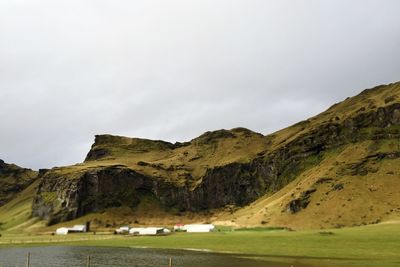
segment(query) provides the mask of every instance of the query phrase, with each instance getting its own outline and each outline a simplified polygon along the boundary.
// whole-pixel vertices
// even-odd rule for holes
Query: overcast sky
[[[105,133],[171,141],[187,141],[206,131],[241,126],[267,134],[319,113],[334,103],[376,85],[400,80],[400,0],[285,0],[179,0],[148,0],[142,1],[120,0],[109,1],[99,0],[1,0],[0,8],[0,159],[30,168],[45,168],[82,162],[96,135]]]

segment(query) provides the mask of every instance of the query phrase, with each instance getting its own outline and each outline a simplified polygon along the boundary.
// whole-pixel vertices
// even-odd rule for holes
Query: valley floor
[[[117,247],[134,247],[207,250],[216,252],[240,254],[244,257],[255,258],[268,261],[284,262],[294,266],[304,265],[309,266],[321,266],[332,267],[336,266],[365,267],[391,267],[400,266],[400,222],[393,222],[381,224],[359,227],[328,230],[296,231],[286,231],[263,228],[250,228],[246,230],[239,230],[221,229],[217,232],[201,234],[176,233],[168,236],[150,237],[141,237],[119,236],[108,234],[80,234],[64,236],[38,235],[26,235],[4,232],[0,238],[0,248],[15,246],[52,246],[59,245]]]

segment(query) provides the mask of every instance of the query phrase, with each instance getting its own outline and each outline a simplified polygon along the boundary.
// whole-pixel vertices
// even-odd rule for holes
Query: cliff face
[[[133,208],[140,203],[140,197],[143,192],[149,193],[158,199],[165,207],[176,208],[182,211],[196,211],[213,208],[217,208],[229,204],[243,205],[260,196],[266,191],[262,180],[254,181],[249,175],[250,167],[238,164],[231,165],[211,170],[204,176],[204,182],[194,189],[190,189],[187,185],[180,186],[159,178],[146,176],[124,166],[114,166],[94,169],[80,173],[78,176],[58,175],[51,172],[42,177],[33,206],[33,215],[50,220],[50,224],[76,218],[90,212],[97,212],[112,207],[128,206]]]
[[[17,194],[33,183],[36,177],[37,173],[29,169],[22,168],[16,165],[12,164],[8,164],[1,160],[0,161],[0,207],[6,203],[10,200]]]
[[[134,207],[141,201],[141,194],[145,192],[154,196],[167,208],[175,208],[181,211],[197,211],[223,207],[227,205],[244,206],[266,194],[276,192],[295,179],[302,172],[319,164],[323,159],[325,154],[340,147],[370,140],[392,140],[400,137],[400,87],[398,83],[365,91],[361,94],[334,106],[320,115],[268,136],[264,136],[242,128],[209,132],[189,142],[172,144],[167,142],[105,135],[96,137],[95,142],[84,163],[62,168],[52,169],[41,176],[41,180],[33,206],[33,215],[47,219],[52,223],[73,219],[88,213],[99,211],[111,207],[125,206]],[[297,212],[302,209],[291,202],[287,204]]]
[[[38,194],[33,203],[33,216],[49,219],[51,223],[73,219],[90,212],[100,211],[106,208],[124,206],[134,207],[140,202],[139,195],[140,190],[151,190],[151,185],[148,178],[130,169],[118,166],[95,169],[83,172],[74,177],[67,175],[59,175],[49,172],[41,178],[42,180],[37,190]]]

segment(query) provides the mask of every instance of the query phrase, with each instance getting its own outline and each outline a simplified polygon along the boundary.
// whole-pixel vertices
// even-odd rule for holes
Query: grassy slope
[[[261,224],[275,226],[281,225],[299,229],[340,227],[344,225],[348,226],[371,223],[395,219],[400,219],[400,195],[396,192],[400,185],[400,159],[373,159],[368,161],[364,168],[369,170],[368,174],[351,174],[352,165],[360,163],[369,156],[379,153],[395,153],[400,151],[400,139],[394,138],[378,141],[367,141],[350,144],[324,153],[321,162],[299,174],[295,180],[278,192],[272,195],[268,195],[235,212],[224,212],[214,219],[217,223],[236,226],[257,225]],[[388,105],[400,102],[400,82],[392,85],[364,91],[362,94],[335,105],[325,112],[308,120],[306,127],[301,123],[283,130],[271,135],[274,140],[271,145],[277,147],[288,144],[298,136],[302,135],[337,117],[341,120]],[[297,198],[307,189],[317,189],[310,199],[310,203],[307,208],[295,214],[287,212],[287,206],[290,201]],[[320,178],[329,178],[333,180],[323,183],[316,183]],[[333,190],[333,186],[339,184],[343,185],[343,190]]]
[[[387,85],[378,86],[374,88],[365,90],[360,94],[333,105],[328,110],[306,120],[289,127],[276,132],[268,136],[271,140],[271,145],[269,149],[273,150],[288,144],[300,136],[316,130],[323,125],[330,122],[334,122],[338,123],[342,122],[348,118],[354,117],[363,113],[367,113],[373,111],[377,111],[379,108],[388,106],[396,103],[400,103],[400,82],[398,82]]]
[[[35,226],[38,222],[36,219],[31,219],[31,208],[33,199],[36,191],[35,187],[38,185],[39,181],[36,181],[28,187],[23,191],[16,197],[6,204],[0,208],[0,231],[6,230],[10,232],[17,231],[15,232],[26,231],[31,231]]]
[[[0,206],[1,206],[11,200],[14,196],[33,182],[37,175],[37,172],[33,171],[34,170],[22,168],[14,164],[7,164],[0,160]]]
[[[387,152],[395,150],[400,140],[391,140],[383,143],[380,148],[372,152],[368,149],[373,142],[368,141],[354,145],[350,145],[337,151],[327,154],[324,159],[316,166],[304,172],[296,179],[282,190],[270,196],[266,196],[232,214],[224,212],[217,220],[222,224],[239,225],[260,225],[263,221],[264,225],[281,225],[299,229],[340,227],[342,225],[352,226],[354,224],[370,224],[378,221],[384,221],[396,219],[400,219],[400,196],[397,192],[400,185],[400,159],[371,160],[367,165],[372,171],[365,175],[355,174],[337,174],[351,168],[349,164],[359,162],[369,155],[379,152]],[[317,191],[311,195],[310,204],[303,210],[294,215],[287,211],[287,204],[292,200],[299,197],[301,193],[313,188]],[[334,190],[334,186],[340,184],[344,188],[339,190]],[[322,178],[331,178],[326,182],[317,182]]]

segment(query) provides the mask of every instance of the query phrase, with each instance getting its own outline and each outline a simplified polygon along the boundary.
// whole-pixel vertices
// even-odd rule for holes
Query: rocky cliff
[[[0,207],[9,201],[17,194],[33,183],[38,173],[30,169],[22,168],[16,165],[12,164],[8,164],[1,160],[0,161]]]
[[[268,193],[271,194],[279,191],[307,170],[317,166],[333,151],[342,147],[368,141],[397,140],[400,136],[400,84],[397,83],[366,90],[357,96],[335,105],[322,114],[270,135],[266,136],[241,128],[208,132],[188,142],[172,144],[167,142],[107,135],[96,136],[95,141],[84,163],[50,170],[40,175],[41,180],[33,206],[33,216],[45,218],[51,223],[73,219],[88,213],[101,211],[110,207],[126,206],[134,208],[141,200],[141,193],[152,194],[163,206],[184,211],[196,211],[220,208],[229,205],[241,207],[254,201]],[[307,207],[302,199],[296,200],[294,195],[286,204],[290,213],[295,213]],[[311,190],[307,197],[315,191]]]

